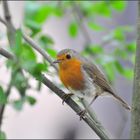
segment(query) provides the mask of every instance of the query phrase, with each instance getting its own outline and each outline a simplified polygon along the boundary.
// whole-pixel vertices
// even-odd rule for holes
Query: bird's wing
[[[114,95],[114,92],[109,83],[102,72],[101,71],[95,64],[88,62],[87,62],[82,65],[82,66],[85,71],[93,80],[93,82],[94,82],[105,91],[106,91]]]

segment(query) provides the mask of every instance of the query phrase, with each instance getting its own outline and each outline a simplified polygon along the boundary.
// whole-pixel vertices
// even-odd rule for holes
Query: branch
[[[8,4],[7,0],[3,0],[2,4],[3,3],[4,16],[7,24],[8,29],[7,27],[7,34],[9,42],[11,47],[14,46],[15,42],[15,33],[13,24],[11,20],[11,16],[9,10]]]
[[[73,10],[74,13],[75,17],[75,18],[78,24],[79,25],[85,39],[86,43],[85,42],[86,46],[87,46],[92,43],[92,41],[89,33],[83,21],[84,16],[83,15],[80,9],[80,8],[76,3],[76,1],[73,1],[72,4],[73,8],[72,6]]]
[[[0,131],[1,133],[2,122],[3,118],[3,114],[6,106],[5,105],[4,103],[1,107],[0,105]],[[12,85],[12,80],[8,86],[7,90],[5,94],[7,99],[8,99],[9,96],[11,91]],[[9,55],[7,55],[11,60],[11,58],[10,54],[9,54],[4,50],[6,53],[7,54]],[[1,52],[1,49],[0,51]],[[0,54],[1,54],[2,53],[0,53]]]
[[[101,139],[109,139],[109,138],[105,132],[104,131],[103,127],[101,127],[101,125],[100,126],[99,128],[99,123],[100,125],[101,123],[97,120],[96,121],[96,116],[94,122],[87,114],[83,117],[83,119],[91,128]],[[63,101],[63,97],[66,93],[60,89],[55,85],[46,77],[42,74],[41,77],[41,82],[54,92],[55,92],[56,96],[57,94]],[[66,100],[66,102],[77,114],[82,111],[79,105],[70,98]],[[5,50],[5,52],[8,52],[5,54],[8,54],[7,57],[9,59],[14,60],[15,57],[10,53]],[[7,55],[3,55],[5,56]],[[1,49],[0,51],[1,52]],[[0,53],[1,54],[3,53]]]
[[[44,50],[40,47],[39,46],[36,42],[35,44],[35,41],[34,41],[28,36],[23,33],[22,32],[23,37],[28,44],[31,45],[32,49],[33,48],[43,56],[57,71],[59,69],[56,67],[57,66],[53,64],[53,62],[49,56],[45,51],[46,50]]]
[[[33,48],[43,56],[45,60],[47,60],[58,72],[58,70],[57,66],[53,64],[53,62],[49,56],[44,49],[41,48],[34,40],[24,33],[22,31],[22,35],[25,41]],[[0,17],[0,21],[8,28],[9,28],[8,24]],[[13,26],[13,30],[15,34],[16,30]]]
[[[140,57],[139,59],[140,55],[140,1],[138,1],[138,12],[137,27],[137,41],[136,56],[135,63],[134,78],[133,92],[132,105],[132,111],[131,115],[132,113],[131,124],[131,139],[139,139],[140,137],[140,128],[139,130],[140,126]]]

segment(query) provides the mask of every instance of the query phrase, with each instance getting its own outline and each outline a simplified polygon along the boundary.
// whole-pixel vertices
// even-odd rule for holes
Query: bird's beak
[[[54,63],[60,63],[61,61],[62,60],[58,59],[54,61],[52,62]]]

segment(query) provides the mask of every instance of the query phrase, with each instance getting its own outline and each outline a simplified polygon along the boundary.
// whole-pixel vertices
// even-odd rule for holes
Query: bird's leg
[[[87,107],[84,107],[86,108],[78,113],[80,117],[80,119],[81,121],[84,116],[86,112],[89,112],[87,111],[91,104],[97,99],[98,95],[96,94],[90,103]],[[83,98],[82,99],[83,101]]]
[[[66,94],[62,97],[63,99],[62,103],[63,105],[65,101],[69,98],[75,94],[72,93],[68,93],[70,94]]]

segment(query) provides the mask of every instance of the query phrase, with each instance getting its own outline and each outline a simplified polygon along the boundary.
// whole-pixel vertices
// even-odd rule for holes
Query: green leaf
[[[100,1],[92,3],[91,4],[91,9],[92,13],[98,14],[99,15],[108,17],[111,16],[111,12],[110,8],[109,8],[107,3],[105,2],[107,1]]]
[[[103,27],[97,24],[90,22],[89,21],[88,25],[92,30],[99,31],[103,30]]]
[[[126,78],[131,79],[134,77],[134,73],[133,69],[129,68],[125,68],[124,74],[123,74]]]
[[[116,60],[114,63],[118,72],[122,74],[124,73],[124,69],[120,63],[120,62]]]
[[[40,77],[42,72],[47,71],[47,68],[45,64],[41,63],[36,63],[38,64],[35,64],[32,68],[28,70],[30,73],[31,74],[37,78],[38,80]]]
[[[36,22],[32,20],[28,19],[27,21],[26,19],[26,25],[31,31],[32,29],[32,33],[31,36],[33,37],[34,36],[41,31],[42,27],[42,24]]]
[[[121,28],[118,28],[114,30],[114,38],[120,41],[123,41],[125,38],[124,34]]]
[[[104,51],[102,47],[98,45],[91,45],[89,48],[90,51],[97,54],[99,53],[103,53],[103,51]]]
[[[55,58],[57,54],[56,50],[50,48],[46,48],[46,50],[51,57]]]
[[[54,44],[54,40],[53,42],[52,38],[47,35],[42,35],[39,39],[40,44],[44,47],[43,48],[47,49],[45,48],[49,45],[53,45]]]
[[[126,48],[128,52],[133,53],[136,51],[136,42],[132,42],[132,43],[126,45]]]
[[[120,11],[124,10],[126,7],[126,1],[114,1],[110,2],[112,7],[117,10]]]
[[[36,103],[36,99],[34,97],[30,96],[26,96],[26,98],[28,102],[30,105],[34,105]]]
[[[2,87],[0,85],[0,104],[5,104],[7,102],[7,98],[4,92]]]
[[[13,53],[18,57],[19,56],[21,52],[22,40],[22,33],[20,29],[19,28],[16,32],[15,39],[15,46],[11,48]]]
[[[69,35],[74,38],[75,37],[77,36],[78,32],[78,27],[76,23],[72,23],[70,24],[68,30],[69,28]]]
[[[17,111],[21,111],[23,107],[25,100],[23,99],[19,99],[21,100],[15,100],[12,105],[13,105],[13,106]]]
[[[0,132],[0,140],[6,140],[6,136],[5,132],[1,131]]]

